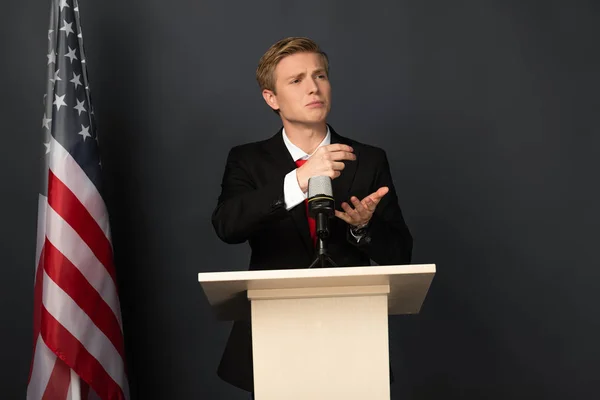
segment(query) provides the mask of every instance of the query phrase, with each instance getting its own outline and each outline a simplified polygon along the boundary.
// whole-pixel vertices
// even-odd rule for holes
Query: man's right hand
[[[308,187],[308,179],[314,176],[328,176],[334,180],[341,175],[341,171],[346,167],[341,160],[356,160],[352,147],[342,144],[331,144],[329,145],[320,147],[304,164],[296,170],[296,174],[298,182],[302,191],[307,193]]]

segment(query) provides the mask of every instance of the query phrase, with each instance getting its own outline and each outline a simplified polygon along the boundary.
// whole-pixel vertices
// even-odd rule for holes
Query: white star
[[[91,137],[91,135],[89,132],[89,125],[88,127],[84,127],[83,123],[81,126],[82,127],[82,131],[77,134],[82,135],[84,141],[85,141],[87,137]]]
[[[45,148],[46,146],[45,154],[51,153],[50,152],[50,142],[46,142],[48,143],[44,143]]]
[[[47,129],[50,129],[50,127],[49,125],[52,120],[53,119],[46,118],[46,115],[44,114],[42,125],[44,127]]]
[[[54,33],[54,30],[49,30],[48,33],[48,39],[51,40],[51,35],[53,31]]]
[[[85,101],[81,101],[81,102],[77,99],[76,98],[77,104],[74,108],[75,109],[79,111],[79,116],[81,113],[82,112],[87,112],[87,111],[84,107],[84,105]]]
[[[62,13],[64,7],[71,7],[67,4],[67,0],[61,0],[61,2],[59,6],[60,6],[61,10]]]
[[[59,96],[55,94],[55,100],[53,104],[57,106],[57,111],[61,109],[59,108],[62,106],[67,106],[67,105],[64,101],[66,94],[62,96]]]
[[[73,76],[74,76],[72,80],[69,81],[75,84],[75,88],[77,89],[78,85],[82,85],[81,81],[80,80],[81,75],[76,75],[73,71]]]
[[[82,39],[82,33],[80,33],[76,36],[81,39]]]
[[[58,81],[63,80],[59,77],[59,73],[60,69],[57,69],[55,72],[54,78],[50,78],[50,81],[54,83],[56,81]]]
[[[64,24],[65,25],[61,28],[60,29],[61,31],[65,31],[67,36],[68,37],[70,33],[74,33],[74,32],[71,27],[72,25],[72,23],[67,23],[66,20],[63,20]]]
[[[51,51],[48,55],[47,53],[48,61],[48,65],[52,63],[55,63],[56,59],[56,55],[54,51]]]
[[[79,11],[78,7],[75,7],[74,10],[75,12],[79,12]]]
[[[71,49],[69,45],[69,52],[64,56],[70,58],[71,62],[72,63],[74,59],[78,59],[75,54],[76,49]]]

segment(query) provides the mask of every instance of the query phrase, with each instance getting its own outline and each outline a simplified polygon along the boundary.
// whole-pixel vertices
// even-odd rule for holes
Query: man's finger
[[[357,213],[348,203],[344,202],[341,205],[342,209],[350,216],[356,215]]]
[[[376,193],[381,197],[385,196],[389,191],[389,188],[387,187],[382,187],[378,189]]]
[[[359,201],[359,199],[354,196],[352,198],[351,196],[351,201],[355,209],[359,214],[362,217],[364,217],[367,211],[361,201]]]
[[[330,154],[331,160],[339,161],[340,160],[352,160],[350,161],[356,160],[356,156],[351,152],[343,151],[335,151],[337,152],[333,152]]]
[[[345,164],[343,162],[335,161],[334,161],[332,166],[334,170],[339,171],[343,170],[345,168]]]
[[[387,187],[382,187],[375,192],[368,196],[373,202],[374,202],[376,206],[383,197],[384,196],[389,192],[389,188]]]
[[[343,204],[342,202],[342,208],[343,208],[350,219],[349,223],[351,224],[355,224],[359,221],[363,219],[363,216],[356,209],[352,208],[349,204],[344,202]]]
[[[339,218],[349,224],[352,222],[352,218],[349,217],[346,213],[336,210],[335,211],[335,216]]]
[[[326,150],[334,152],[341,151],[352,153],[353,152],[353,148],[347,145],[337,143],[335,144],[331,144],[327,146],[323,146]]]
[[[360,220],[369,220],[371,216],[372,212],[369,209],[369,208],[364,205],[363,202],[359,201],[357,197],[352,197],[351,201],[354,204],[355,208],[358,212]]]
[[[368,211],[372,213],[375,210],[376,206],[375,202],[369,197],[367,197],[362,201],[363,205],[366,209]]]

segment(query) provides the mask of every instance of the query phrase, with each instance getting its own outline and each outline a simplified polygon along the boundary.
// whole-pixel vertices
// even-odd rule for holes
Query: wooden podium
[[[424,300],[435,272],[435,264],[416,265],[349,267],[206,273],[199,273],[198,279],[218,318],[228,320],[251,319],[252,324],[254,381],[255,399],[260,400],[353,399],[390,400],[388,330],[388,315],[418,313]]]

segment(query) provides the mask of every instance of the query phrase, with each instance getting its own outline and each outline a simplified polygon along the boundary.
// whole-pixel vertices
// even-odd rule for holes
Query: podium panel
[[[368,288],[356,287],[341,291],[337,288],[321,288],[317,291],[310,291],[303,296],[293,292],[277,291],[269,299],[259,291],[249,291],[248,296],[252,302],[252,323],[255,396],[257,400],[287,399],[291,400],[310,399],[316,400],[347,399],[390,400],[387,297],[389,286],[382,285]]]

